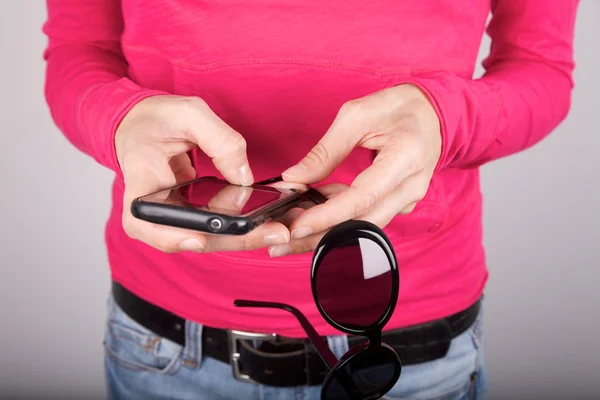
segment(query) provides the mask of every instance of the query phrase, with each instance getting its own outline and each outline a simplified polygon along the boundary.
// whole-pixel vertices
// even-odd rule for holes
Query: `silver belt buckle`
[[[231,365],[234,378],[240,381],[251,383],[258,383],[251,379],[248,375],[241,372],[239,362],[240,354],[238,348],[238,340],[272,340],[276,338],[277,334],[265,334],[248,332],[233,330],[229,330],[228,335]]]

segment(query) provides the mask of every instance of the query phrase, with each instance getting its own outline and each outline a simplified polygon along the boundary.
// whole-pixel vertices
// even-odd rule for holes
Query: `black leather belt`
[[[263,335],[218,329],[204,326],[202,342],[203,355],[232,365],[232,373],[239,379],[272,386],[320,385],[329,370],[307,340],[289,339],[267,334]],[[475,322],[480,308],[480,299],[467,309],[451,316],[424,324],[383,333],[382,340],[398,353],[403,365],[410,365],[434,360],[445,356],[449,348],[451,340],[465,331]],[[152,304],[137,296],[118,283],[113,281],[112,288],[115,301],[127,315],[138,323],[162,337],[184,346],[186,341],[185,328],[186,320]],[[349,346],[365,342],[364,338],[349,336]],[[259,345],[255,347],[253,339],[260,339]]]

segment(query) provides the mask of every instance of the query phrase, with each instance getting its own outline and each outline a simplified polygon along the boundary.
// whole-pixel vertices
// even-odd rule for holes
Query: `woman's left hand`
[[[367,220],[383,228],[398,214],[408,214],[427,193],[429,184],[440,157],[441,149],[440,122],[433,107],[423,92],[414,85],[402,84],[344,104],[329,130],[305,158],[282,174],[285,181],[306,184],[311,184],[325,180],[356,146],[372,150],[378,153],[371,166],[358,175],[350,186],[333,185],[329,191],[327,187],[321,188],[330,199],[325,203],[301,212],[290,225],[291,239],[289,244],[272,246],[269,250],[272,257],[293,253],[300,253],[314,250],[322,236],[335,225],[351,219]]]

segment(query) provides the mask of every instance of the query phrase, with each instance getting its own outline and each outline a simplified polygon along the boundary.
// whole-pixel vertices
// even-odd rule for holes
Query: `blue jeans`
[[[110,297],[105,336],[105,374],[109,399],[187,399],[226,400],[230,399],[251,400],[290,400],[294,399],[309,400],[320,398],[320,386],[306,386],[287,388],[272,387],[244,382],[235,379],[229,365],[208,357],[202,357],[201,340],[202,325],[189,322],[186,327],[186,347],[157,336],[128,317]],[[404,367],[397,385],[386,395],[385,399],[453,400],[482,399],[486,383],[486,376],[484,368],[482,341],[482,311],[473,326],[464,333],[453,339],[448,353],[444,358],[429,362]],[[338,357],[346,351],[348,345],[346,335],[328,337],[329,346]]]

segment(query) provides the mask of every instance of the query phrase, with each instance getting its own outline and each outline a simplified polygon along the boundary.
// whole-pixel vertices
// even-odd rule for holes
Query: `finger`
[[[398,214],[407,215],[405,214],[410,214],[416,208],[417,202],[413,202],[401,210]]]
[[[281,257],[286,255],[295,254],[300,254],[314,251],[318,245],[319,242],[326,233],[327,232],[320,232],[320,233],[308,236],[302,239],[296,240],[291,240],[289,243],[272,246],[269,246],[269,255],[273,258]]]
[[[271,245],[283,244],[289,242],[289,230],[283,224],[273,221],[262,224],[247,234],[239,236],[231,236],[207,235],[207,239],[204,251],[208,252],[254,250],[262,248]]]
[[[403,157],[403,153],[395,149],[389,148],[381,151],[376,158],[371,166],[358,175],[351,187],[336,196],[330,200],[309,210],[297,219],[291,228],[293,239],[298,239],[310,234],[326,230],[342,222],[353,219],[368,213],[376,206],[379,201],[388,195],[406,179],[413,174],[412,162],[410,157]]]
[[[182,251],[189,251],[200,252],[204,250],[206,242],[206,236],[199,232],[152,223],[137,219],[130,213],[125,213],[123,219],[123,224],[126,229],[127,234],[132,238],[142,242],[165,253],[172,253]]]
[[[421,172],[424,167],[424,151],[422,143],[418,140],[410,132],[402,135],[398,135],[394,140],[387,143],[386,147],[379,151],[371,166],[360,173],[355,179],[352,184],[353,187],[360,187],[369,192],[376,194],[389,192],[390,190],[399,186],[408,178]]]
[[[227,185],[208,201],[208,208],[211,210],[224,210],[230,212],[235,212],[239,214],[247,203],[252,193],[253,189],[250,187],[234,185]]]
[[[315,206],[317,203],[311,199],[307,198],[306,199],[301,201],[296,207],[303,210],[306,210]],[[288,227],[290,226],[288,225],[287,225]]]
[[[413,211],[417,203],[425,196],[427,188],[426,177],[417,175],[409,178],[391,193],[383,199],[368,213],[359,217],[361,220],[365,220],[371,222],[380,227],[385,227],[397,214],[407,214]]]
[[[204,101],[196,98],[189,98],[184,101],[191,102],[191,107],[187,107],[180,123],[190,131],[190,140],[196,143],[204,153],[212,159],[214,165],[228,182],[248,186],[253,184],[254,180],[248,161],[246,153],[246,142],[244,138],[216,115]]]
[[[297,183],[287,182],[283,182],[279,182],[271,183],[266,186],[277,188],[281,190],[294,190],[303,193],[309,189],[306,185]],[[296,206],[299,208],[305,209],[315,204],[309,199],[306,199],[306,196],[302,196],[300,203]]]
[[[341,183],[332,183],[328,184],[322,185],[317,188],[312,188],[313,194],[308,193],[304,196],[302,202],[297,206],[298,208],[307,209],[312,207],[324,201],[319,198],[323,196],[327,198],[333,197],[344,190],[348,188],[348,185]],[[307,185],[288,182],[280,182],[269,185],[278,188],[292,188],[303,192],[309,191],[309,187]],[[316,199],[312,199],[315,195],[314,191],[317,191],[316,195],[323,195]]]
[[[302,207],[307,209],[326,202],[331,198],[336,196],[348,187],[347,185],[343,184],[327,184],[315,189],[316,188],[311,188],[305,193],[305,197],[307,201],[303,202]]]
[[[300,239],[311,234],[327,230],[338,224],[369,212],[376,204],[378,200],[388,194],[391,188],[377,188],[381,192],[375,192],[371,185],[349,187],[333,194],[326,202],[318,205],[308,210],[296,219],[290,228],[292,232],[292,239]]]
[[[364,127],[366,122],[365,116],[360,112],[360,108],[351,102],[343,106],[329,129],[323,137],[299,163],[289,168],[281,174],[285,181],[299,182],[307,184],[315,183],[325,179],[350,153],[362,139],[365,133]]]
[[[302,203],[297,206],[287,211],[284,215],[277,219],[277,222],[281,222],[284,226],[289,227],[293,222],[296,219],[307,209],[305,208],[304,208]]]
[[[329,199],[332,198],[341,193],[349,188],[349,185],[342,183],[328,183],[330,184],[325,184],[318,187],[319,188],[314,188],[317,190],[322,194]]]
[[[267,185],[267,186],[285,190],[287,189],[288,190],[305,191],[307,190],[307,186],[303,184],[290,182],[281,181],[279,182],[271,183]]]

